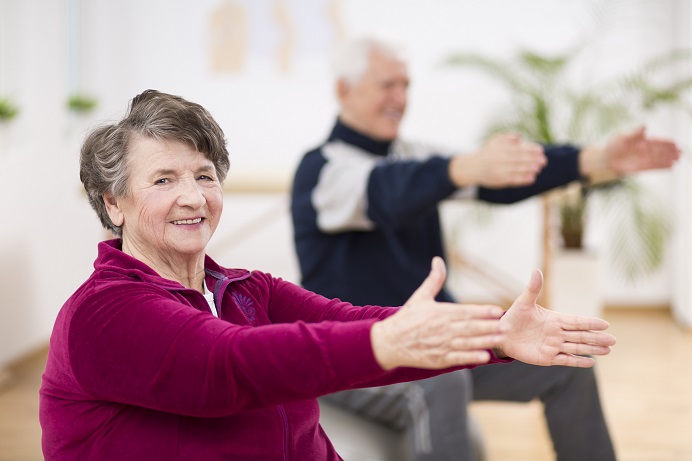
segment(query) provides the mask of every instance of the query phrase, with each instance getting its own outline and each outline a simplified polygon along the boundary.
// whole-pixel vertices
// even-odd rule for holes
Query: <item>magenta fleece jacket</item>
[[[100,243],[94,273],[65,303],[57,317],[51,338],[48,360],[40,392],[40,421],[43,432],[43,451],[46,460],[150,461],[155,460],[341,460],[319,424],[318,396],[350,388],[374,386],[430,377],[441,372],[401,368],[385,373],[376,362],[370,344],[371,324],[394,313],[397,309],[372,306],[359,307],[323,297],[265,273],[223,268],[206,257],[206,285],[213,291],[220,318],[213,316],[202,293],[163,278],[143,263],[121,252],[119,239]]]

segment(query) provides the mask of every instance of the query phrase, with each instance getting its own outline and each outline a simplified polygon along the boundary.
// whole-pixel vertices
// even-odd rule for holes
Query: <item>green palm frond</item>
[[[487,138],[495,134],[503,132],[513,132],[518,133],[530,139],[537,140],[540,136],[540,127],[530,112],[518,112],[514,114],[502,114],[498,116],[496,120],[490,123],[484,131],[483,138]]]
[[[508,66],[505,62],[498,61],[473,53],[459,53],[451,56],[443,62],[444,65],[469,67],[477,69],[496,79],[507,86],[513,91],[519,93],[525,93],[531,90],[529,86],[517,76],[517,72],[512,66]]]
[[[634,70],[616,78],[590,85],[586,88],[572,88],[567,77],[572,64],[585,47],[576,47],[571,52],[555,56],[547,56],[529,51],[522,51],[512,60],[496,60],[473,53],[457,53],[445,61],[447,66],[464,67],[482,71],[510,90],[511,102],[489,125],[485,133],[489,135],[501,131],[515,131],[535,141],[550,144],[575,140],[582,144],[601,142],[607,136],[650,111],[662,107],[677,107],[692,116],[692,109],[684,97],[692,88],[692,77],[670,78],[671,73],[678,64],[688,63],[692,57],[690,50],[674,50],[648,60]],[[634,280],[657,269],[663,261],[665,244],[671,233],[669,211],[659,203],[652,203],[650,196],[629,179],[602,186],[583,185],[583,195],[579,203],[563,204],[560,210],[562,227],[567,231],[581,235],[586,224],[587,200],[594,193],[609,194],[607,216],[617,222],[612,238],[614,263],[627,279]]]
[[[569,93],[564,95],[571,110],[568,117],[566,135],[568,139],[589,139],[593,140],[600,139],[620,126],[629,122],[633,119],[630,108],[624,103],[614,101],[597,93]]]
[[[534,52],[524,50],[519,53],[518,58],[518,62],[523,69],[544,80],[553,80],[560,77],[566,70],[571,61],[572,55],[570,54],[552,57],[540,55]]]
[[[692,79],[688,76],[678,79],[671,79],[668,74],[682,64],[688,64],[692,58],[692,53],[687,48],[668,52],[650,59],[636,69],[615,80],[612,87],[621,90],[623,97],[634,97],[640,101],[644,110],[649,110],[661,103],[665,104],[680,101],[680,95],[690,89],[692,85]],[[660,82],[662,79],[667,81],[666,85]]]
[[[623,180],[617,188],[604,189],[601,195],[604,207],[604,213],[613,216],[618,224],[612,228],[610,239],[613,244],[613,265],[629,280],[635,280],[649,273],[652,268],[657,268],[662,264],[665,253],[665,246],[672,233],[672,220],[662,203],[645,188],[635,181],[631,180]]]
[[[667,69],[679,63],[688,63],[692,56],[692,50],[688,49],[675,49],[649,59],[631,73],[632,76],[643,75],[650,75]]]

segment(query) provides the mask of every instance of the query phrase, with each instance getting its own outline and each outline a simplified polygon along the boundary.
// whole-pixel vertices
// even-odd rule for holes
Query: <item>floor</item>
[[[684,331],[675,325],[667,311],[609,310],[603,315],[611,324],[609,331],[619,340],[610,355],[599,358],[596,369],[601,388],[603,402],[618,456],[621,461],[692,461],[692,365],[689,360],[692,355],[692,331]],[[473,403],[472,411],[485,431],[490,461],[547,461],[553,459],[547,431],[541,414],[542,408],[539,403],[524,404],[492,403]],[[496,438],[487,436],[492,433],[502,435]]]
[[[607,310],[604,317],[611,322],[610,332],[618,338],[618,343],[610,356],[599,358],[597,367],[606,412],[620,461],[692,461],[692,367],[689,362],[692,355],[692,331],[684,331],[675,325],[667,311],[655,310],[617,310]],[[41,351],[12,368],[10,379],[0,381],[0,461],[42,461],[40,446],[40,430],[37,419],[37,392],[45,360],[45,352]],[[543,421],[539,404],[475,403],[471,409],[484,431],[489,461],[552,461],[550,444]]]

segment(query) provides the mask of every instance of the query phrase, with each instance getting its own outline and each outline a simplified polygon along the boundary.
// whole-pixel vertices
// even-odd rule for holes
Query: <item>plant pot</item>
[[[601,283],[600,270],[600,259],[598,255],[587,250],[561,249],[556,252],[552,258],[550,276],[546,281],[549,285],[551,296],[551,305],[545,307],[558,311],[592,317],[602,317]]]

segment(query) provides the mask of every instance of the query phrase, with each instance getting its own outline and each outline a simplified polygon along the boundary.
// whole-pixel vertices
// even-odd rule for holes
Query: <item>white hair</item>
[[[339,47],[332,57],[331,64],[332,71],[336,80],[343,80],[352,85],[358,83],[368,69],[370,62],[371,53],[376,51],[383,54],[384,56],[404,62],[407,60],[402,46],[395,42],[380,38],[370,37],[363,37],[346,42]]]

